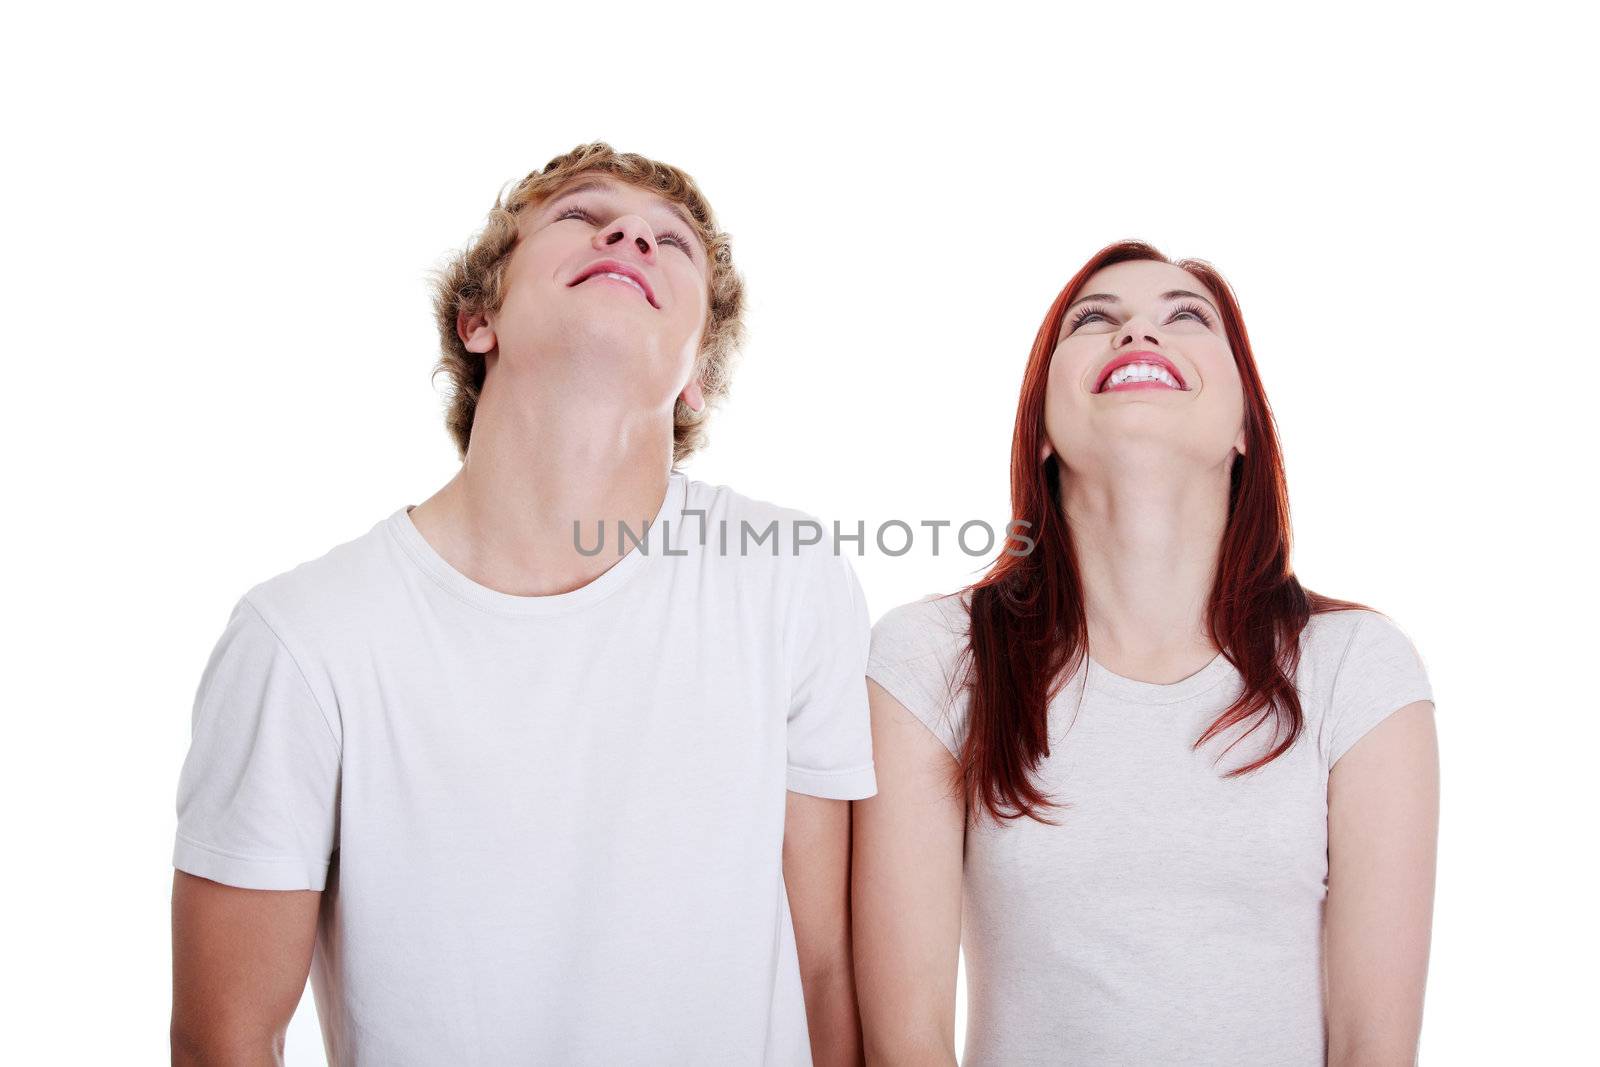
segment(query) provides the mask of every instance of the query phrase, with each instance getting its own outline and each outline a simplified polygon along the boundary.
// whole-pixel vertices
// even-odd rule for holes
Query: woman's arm
[[[1334,764],[1329,778],[1329,883],[1326,916],[1326,954],[1328,981],[1328,1064],[1332,1067],[1412,1065],[1416,1060],[1428,959],[1435,877],[1439,799],[1438,755],[1432,701],[1418,701],[1395,712],[1374,728]]]
[[[867,1062],[896,1065],[955,1065],[954,1032],[955,989],[960,935],[961,885],[965,821],[962,801],[955,787],[955,760],[941,742],[897,700],[875,682],[868,681],[878,795],[854,804],[852,903],[856,977]]]

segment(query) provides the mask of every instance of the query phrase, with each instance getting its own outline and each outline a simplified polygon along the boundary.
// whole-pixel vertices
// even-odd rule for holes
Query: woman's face
[[[1129,473],[1157,468],[1206,469],[1232,462],[1232,450],[1244,452],[1242,383],[1215,302],[1215,295],[1194,275],[1170,264],[1142,260],[1117,263],[1093,274],[1064,317],[1047,379],[1045,403],[1046,454],[1055,453],[1070,472]]]

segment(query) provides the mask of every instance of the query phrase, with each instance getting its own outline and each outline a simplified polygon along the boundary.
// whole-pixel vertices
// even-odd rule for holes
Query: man
[[[174,895],[174,1061],[272,1062],[310,971],[332,1063],[797,1064],[860,1059],[847,926],[849,801],[875,793],[864,676],[869,620],[852,570],[807,517],[688,479],[674,467],[697,447],[708,405],[724,394],[743,299],[726,240],[695,183],[678,169],[594,143],[557,158],[496,203],[484,232],[439,275],[435,303],[452,394],[447,421],[464,461],[459,474],[421,505],[398,509],[364,535],[252,588],[237,604],[201,680],[179,792]]]

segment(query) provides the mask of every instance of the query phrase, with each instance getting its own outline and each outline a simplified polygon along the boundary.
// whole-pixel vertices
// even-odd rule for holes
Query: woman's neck
[[[1206,665],[1218,652],[1208,633],[1207,615],[1228,509],[1228,468],[1205,472],[1131,464],[1112,472],[1064,472],[1059,501],[1069,525],[1084,595],[1090,653],[1103,667],[1125,676],[1161,683],[1179,680]]]

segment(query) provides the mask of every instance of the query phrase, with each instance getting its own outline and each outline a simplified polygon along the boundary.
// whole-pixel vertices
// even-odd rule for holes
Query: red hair
[[[1049,756],[1049,706],[1077,670],[1088,647],[1080,576],[1069,526],[1058,504],[1059,459],[1041,461],[1047,376],[1065,314],[1092,275],[1109,265],[1132,260],[1154,260],[1184,269],[1204,283],[1212,293],[1243,384],[1245,453],[1235,457],[1230,477],[1228,513],[1207,614],[1211,639],[1244,679],[1244,692],[1193,742],[1195,750],[1228,728],[1257,715],[1259,720],[1225,750],[1271,719],[1275,744],[1265,755],[1226,774],[1232,778],[1258,769],[1289,750],[1303,729],[1303,716],[1294,681],[1299,657],[1299,635],[1312,613],[1365,608],[1362,604],[1324,597],[1304,589],[1291,571],[1289,502],[1277,432],[1232,288],[1211,265],[1193,258],[1174,262],[1147,243],[1126,240],[1103,248],[1074,275],[1054,300],[1035,338],[1023,381],[1014,433],[1011,466],[1013,519],[1027,520],[1035,546],[1025,555],[1003,554],[981,580],[970,587],[970,630],[962,685],[968,695],[967,730],[959,763],[967,811],[1006,820],[1026,816],[1049,823],[1040,809],[1053,805],[1033,776],[1041,760]]]

